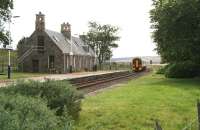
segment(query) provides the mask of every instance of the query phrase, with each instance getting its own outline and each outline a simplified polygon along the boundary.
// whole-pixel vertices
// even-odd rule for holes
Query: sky
[[[46,28],[55,31],[60,32],[61,23],[65,22],[69,22],[72,26],[72,35],[81,34],[88,31],[88,21],[95,21],[101,24],[110,24],[116,26],[120,28],[118,35],[122,38],[117,42],[120,47],[113,49],[113,58],[122,57],[147,56],[154,56],[158,54],[154,51],[155,45],[151,38],[151,32],[150,25],[149,12],[151,8],[152,0],[14,0],[14,9],[12,12],[13,16],[21,16],[18,18],[12,19],[11,32],[13,43],[14,48],[15,48],[19,40],[24,36],[28,37],[32,34],[35,28],[35,15],[41,11],[45,16],[45,22]]]

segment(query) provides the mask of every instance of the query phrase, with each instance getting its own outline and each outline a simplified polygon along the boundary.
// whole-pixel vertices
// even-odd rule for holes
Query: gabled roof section
[[[60,33],[53,31],[49,30],[45,30],[45,31],[47,34],[51,39],[60,49],[63,53],[68,54],[71,52],[71,44],[72,46],[72,51],[74,55],[82,55],[95,56],[95,54],[93,50],[92,50],[90,46],[89,46],[85,43],[79,38],[75,37],[72,37],[72,40],[70,40],[64,37],[65,36],[61,33]],[[89,49],[87,50],[83,49],[86,47]]]
[[[95,56],[95,54],[93,50],[87,43],[83,42],[84,41],[77,37],[72,37],[72,40],[73,44],[82,49],[80,50],[84,52],[82,53],[84,53],[91,56]]]

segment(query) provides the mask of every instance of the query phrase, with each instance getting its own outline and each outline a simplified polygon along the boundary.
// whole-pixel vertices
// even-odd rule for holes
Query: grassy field
[[[153,130],[154,126],[154,120],[159,120],[164,130],[181,130],[187,125],[197,119],[196,101],[200,98],[200,79],[167,79],[160,75],[152,74],[148,75],[129,82],[129,83],[116,88],[107,90],[94,96],[87,96],[82,105],[82,111],[80,116],[80,120],[76,124],[76,130]]]
[[[0,49],[0,73],[2,73],[2,72],[7,70],[8,60],[8,50],[6,50]],[[11,51],[11,56],[10,54],[11,58],[10,56],[11,60],[11,66],[14,68],[12,69],[16,69],[17,65],[17,51]]]
[[[11,73],[11,80],[14,79],[19,79],[23,78],[36,77],[46,75],[48,74],[36,73],[27,73],[13,72],[15,73]],[[0,81],[3,80],[7,80],[7,74],[5,73],[2,75],[0,75]]]

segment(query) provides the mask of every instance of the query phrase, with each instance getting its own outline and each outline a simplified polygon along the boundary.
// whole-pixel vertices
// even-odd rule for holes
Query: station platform
[[[96,75],[100,75],[110,73],[121,72],[126,70],[118,70],[116,71],[104,71],[88,72],[78,72],[74,73],[60,74],[49,74],[42,76],[34,77],[24,78],[21,80],[31,80],[43,82],[44,81],[47,79],[54,80],[60,80],[71,79],[85,77]],[[15,82],[17,80],[12,80],[8,82],[4,82],[0,83],[0,87],[2,87],[6,86]],[[20,80],[19,78],[18,80]]]
[[[119,70],[117,71],[104,71],[88,72],[79,72],[75,73],[61,74],[51,74],[43,76],[37,77],[26,78],[26,80],[29,79],[27,80],[31,79],[29,80],[44,81],[46,79],[56,80],[60,80],[71,79],[84,77],[96,75],[100,75],[110,73],[112,73],[124,71],[126,70]]]

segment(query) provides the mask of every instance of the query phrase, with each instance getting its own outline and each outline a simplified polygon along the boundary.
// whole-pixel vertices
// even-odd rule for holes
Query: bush
[[[59,123],[53,111],[49,110],[46,105],[45,102],[40,99],[36,98],[20,96],[21,95],[10,95],[0,94],[0,130],[61,130],[61,126],[58,126]]]
[[[190,61],[184,61],[186,62],[182,62],[170,64],[168,68],[166,69],[165,76],[169,78],[192,78],[198,76],[200,71],[200,66]]]
[[[156,71],[156,74],[165,74],[166,71],[169,66],[170,65],[166,65],[160,68]]]
[[[67,118],[72,117],[73,119],[77,119],[79,117],[79,113],[81,109],[81,100],[83,97],[83,95],[81,94],[69,85],[68,82],[64,81],[55,81],[47,80],[46,82],[40,83],[42,82],[31,81],[27,82],[21,81],[17,83],[14,85],[9,86],[5,88],[1,88],[3,93],[10,94],[20,94],[25,96],[36,97],[40,97],[44,100],[47,101],[47,108],[48,106],[51,110],[55,110],[57,116],[63,116],[62,118],[66,116],[67,115],[66,119]]]

